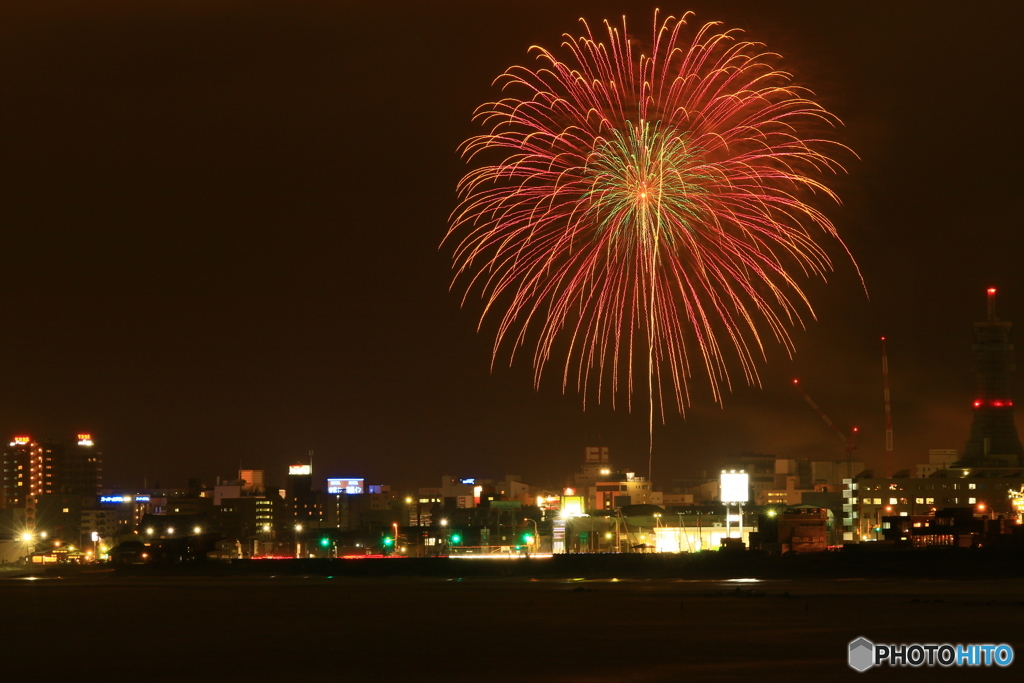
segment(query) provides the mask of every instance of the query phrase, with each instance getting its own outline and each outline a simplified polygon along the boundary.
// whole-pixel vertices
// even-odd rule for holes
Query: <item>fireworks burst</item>
[[[645,392],[652,430],[656,409],[664,420],[667,405],[683,413],[690,400],[690,381],[698,372],[708,379],[715,402],[731,384],[727,364],[737,363],[747,384],[758,384],[756,364],[765,358],[765,339],[775,339],[790,355],[794,349],[788,330],[814,312],[794,276],[825,275],[832,263],[816,237],[839,238],[830,220],[810,203],[817,197],[838,198],[817,177],[841,169],[829,154],[846,148],[808,133],[839,123],[786,74],[770,66],[778,57],[711,22],[692,32],[685,17],[660,19],[655,12],[652,40],[644,45],[606,21],[606,38],[597,38],[584,20],[582,37],[564,36],[562,57],[535,46],[538,68],[512,67],[497,79],[508,97],[477,109],[476,117],[488,131],[463,143],[462,152],[471,161],[484,161],[459,182],[460,199],[446,240],[454,243],[456,281],[484,298],[482,319],[498,318],[493,360],[531,346],[536,385],[550,362],[560,358],[563,391],[572,386],[600,401],[625,396],[630,408],[637,393]]]

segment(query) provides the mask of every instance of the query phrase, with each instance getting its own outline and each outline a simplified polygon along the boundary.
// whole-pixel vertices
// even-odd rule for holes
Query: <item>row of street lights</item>
[[[168,527],[164,530],[167,536],[172,537],[176,531],[174,527]],[[192,530],[194,535],[201,535],[203,531],[200,526],[195,526]],[[156,530],[152,527],[148,527],[146,531],[147,536],[151,537],[155,534]]]

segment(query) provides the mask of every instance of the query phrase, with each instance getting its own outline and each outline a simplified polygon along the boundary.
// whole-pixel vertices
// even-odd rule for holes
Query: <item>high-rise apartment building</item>
[[[102,466],[101,456],[89,434],[79,434],[76,442],[72,445],[51,441],[36,442],[29,436],[15,436],[3,452],[3,496],[0,504],[6,508],[24,508],[32,511],[40,495],[51,494],[98,495],[101,484]],[[28,522],[32,524],[34,515],[29,514]]]

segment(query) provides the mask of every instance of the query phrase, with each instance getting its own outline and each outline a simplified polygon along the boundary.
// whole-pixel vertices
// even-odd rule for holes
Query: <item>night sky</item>
[[[285,467],[314,451],[315,475],[364,476],[369,482],[428,487],[442,474],[490,477],[516,472],[541,485],[559,486],[581,460],[584,445],[610,445],[616,463],[646,471],[647,416],[582,407],[578,394],[562,395],[557,372],[536,393],[528,361],[490,369],[490,337],[476,332],[478,306],[460,310],[458,293],[449,292],[450,251],[439,248],[464,167],[455,148],[479,129],[470,119],[474,107],[497,96],[490,81],[513,63],[528,63],[530,44],[555,47],[582,15],[594,22],[628,13],[632,24],[646,31],[654,2],[357,1],[15,2],[0,5],[0,314],[5,322],[0,344],[0,434],[63,438],[89,430],[103,450],[107,486],[183,485],[187,477],[231,477],[239,465],[265,469],[279,483]],[[832,182],[845,203],[825,208],[860,265],[868,294],[836,244],[827,244],[836,266],[827,283],[805,283],[818,318],[794,333],[796,357],[771,347],[759,388],[736,387],[720,408],[699,391],[686,418],[672,417],[655,431],[655,484],[717,464],[743,450],[792,457],[843,458],[844,446],[789,385],[793,376],[841,428],[861,427],[859,457],[881,470],[885,425],[879,336],[888,336],[896,467],[926,462],[928,448],[963,448],[972,415],[971,324],[985,317],[985,287],[999,287],[999,317],[1024,325],[1021,218],[1022,177],[1020,3],[886,2],[815,2],[662,2],[663,12],[697,11],[696,24],[720,19],[785,56],[781,64],[846,123],[834,136],[858,153]]]

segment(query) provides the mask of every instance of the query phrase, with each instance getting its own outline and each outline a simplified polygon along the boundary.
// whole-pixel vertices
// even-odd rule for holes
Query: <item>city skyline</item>
[[[2,114],[6,132],[1,310],[9,328],[0,349],[7,369],[0,397],[0,430],[42,438],[94,433],[115,487],[213,477],[243,467],[277,471],[313,452],[319,469],[403,485],[437,472],[493,477],[515,471],[542,485],[560,485],[586,445],[610,446],[616,463],[646,473],[646,417],[596,406],[584,413],[578,394],[562,394],[556,377],[534,390],[528,361],[490,371],[490,337],[474,330],[478,311],[450,291],[450,253],[437,248],[456,203],[455,183],[465,170],[456,146],[479,129],[471,121],[472,108],[496,96],[490,81],[511,64],[527,62],[531,44],[553,45],[584,16],[592,23],[620,18],[624,4],[607,2],[438,3],[427,9],[386,3],[256,3],[244,17],[227,1],[140,7],[112,0],[89,9],[10,6],[0,9],[0,53],[10,104]],[[696,24],[719,19],[765,45],[846,124],[834,134],[860,156],[834,184],[844,204],[830,214],[864,274],[869,296],[839,253],[828,283],[804,281],[819,319],[794,332],[795,358],[769,346],[759,389],[735,386],[720,408],[698,390],[687,416],[654,428],[654,480],[658,485],[746,450],[786,457],[844,458],[844,446],[791,386],[794,377],[839,428],[860,427],[858,459],[881,469],[885,426],[879,337],[887,336],[896,470],[927,461],[928,448],[964,448],[969,436],[975,378],[971,368],[972,323],[985,320],[985,289],[996,286],[998,318],[1024,325],[1024,291],[1016,262],[1022,246],[1012,203],[1020,186],[1020,137],[1004,133],[1023,86],[1007,75],[1018,57],[1011,34],[1022,9],[1007,4],[967,10],[950,2],[825,8],[811,2],[768,8],[752,2],[693,2],[662,11],[696,11]],[[654,3],[630,2],[630,22],[646,26]]]

